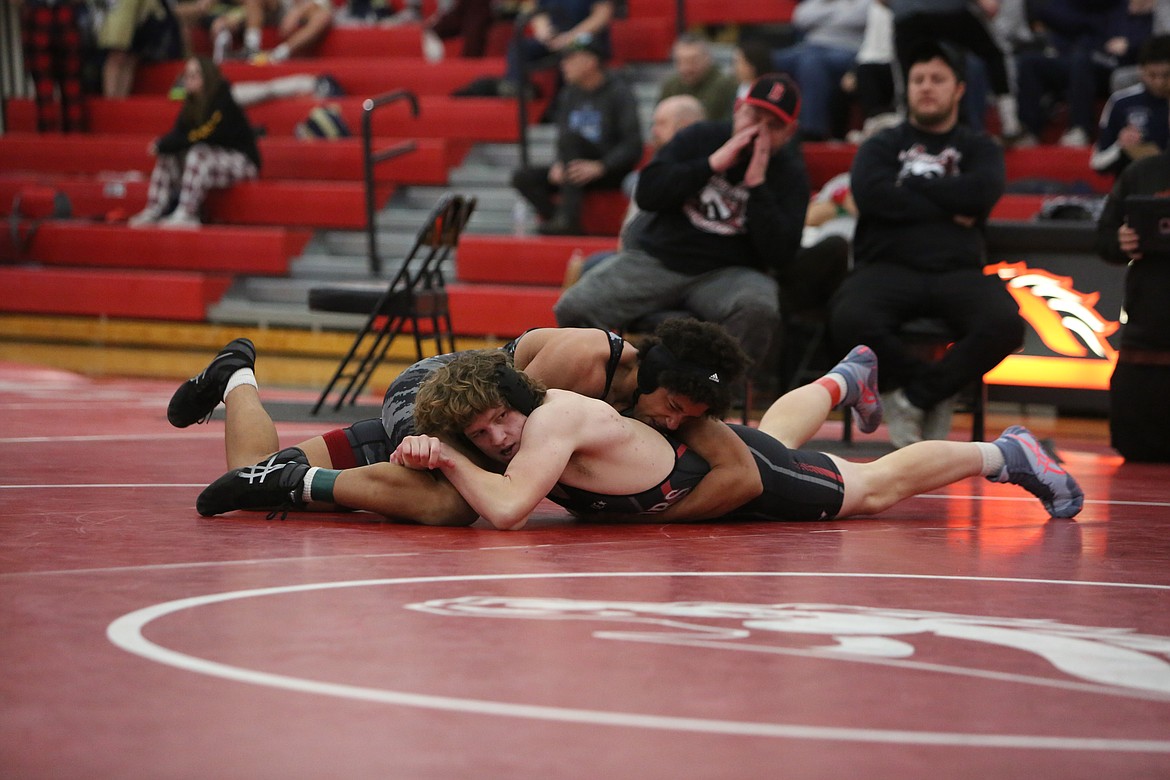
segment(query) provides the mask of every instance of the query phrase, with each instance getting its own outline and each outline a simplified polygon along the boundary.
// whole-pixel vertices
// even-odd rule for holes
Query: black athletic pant
[[[924,272],[889,263],[872,263],[856,268],[842,284],[830,305],[830,331],[835,350],[841,354],[859,343],[869,345],[879,358],[881,390],[888,391],[901,387],[912,404],[926,410],[951,397],[992,368],[1023,344],[1024,324],[1014,300],[999,277],[984,275],[981,269],[967,269],[936,273]],[[929,362],[916,355],[898,334],[901,324],[924,317],[944,320],[955,333],[963,334],[938,361]]]
[[[1110,428],[1112,445],[1127,461],[1144,462],[1170,462],[1170,365],[1145,365],[1126,362],[1122,347],[1122,358],[1116,366],[1110,382]]]
[[[566,223],[579,228],[581,209],[585,191],[592,189],[618,189],[628,170],[608,171],[585,187],[568,184],[557,186],[549,182],[549,166],[533,166],[515,171],[512,180],[513,187],[529,201],[542,219],[548,220],[559,214]],[[564,164],[575,159],[598,160],[603,157],[603,150],[575,133],[557,139],[557,159]]]

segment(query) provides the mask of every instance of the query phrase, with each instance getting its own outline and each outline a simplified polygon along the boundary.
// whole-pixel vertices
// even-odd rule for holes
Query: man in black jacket
[[[638,207],[648,214],[635,239],[564,292],[554,309],[559,325],[624,329],[643,316],[669,310],[686,310],[700,319],[719,323],[738,340],[757,367],[761,363],[780,322],[777,279],[798,250],[810,190],[800,151],[790,143],[796,133],[800,99],[798,87],[787,75],[762,75],[737,103],[732,122],[700,122],[683,129],[660,150],[640,174],[635,196]]]
[[[531,166],[514,172],[512,184],[534,207],[543,221],[539,229],[542,234],[581,234],[580,215],[585,190],[593,188],[619,188],[624,177],[634,169],[642,155],[643,147],[636,100],[628,86],[608,73],[602,65],[603,50],[595,37],[582,35],[564,49],[560,66],[566,84],[558,96],[556,158],[551,166]]]
[[[1110,428],[1113,447],[1128,461],[1149,462],[1170,462],[1170,407],[1166,403],[1170,390],[1170,255],[1170,151],[1136,161],[1122,172],[1107,201],[1098,225],[1097,250],[1107,262],[1127,265],[1124,306],[1126,316],[1117,363],[1110,384]],[[1142,224],[1130,211],[1135,209],[1133,196],[1156,196],[1163,205],[1150,224]]]
[[[830,327],[834,344],[866,343],[872,347],[882,366],[882,388],[893,390],[884,403],[892,443],[898,448],[926,438],[947,438],[951,397],[996,365],[1023,343],[1024,325],[1013,299],[997,276],[985,276],[985,220],[1005,188],[1004,152],[993,140],[958,123],[959,103],[965,87],[960,55],[944,44],[926,42],[911,54],[907,89],[908,121],[873,136],[859,148],[851,170],[852,190],[859,214],[854,240],[855,269],[843,283],[831,305]],[[923,317],[943,319],[958,338],[940,360],[931,362],[914,355],[898,333],[903,323]]]

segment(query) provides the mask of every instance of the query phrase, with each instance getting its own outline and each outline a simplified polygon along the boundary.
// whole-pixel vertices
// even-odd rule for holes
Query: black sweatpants
[[[999,277],[984,275],[981,269],[966,269],[943,272],[925,272],[889,263],[871,263],[856,268],[842,284],[830,305],[830,331],[835,350],[841,354],[859,343],[869,345],[879,358],[880,385],[883,392],[901,387],[912,404],[925,410],[952,396],[991,369],[1023,344],[1025,325],[1014,300]],[[902,323],[922,318],[936,318],[945,321],[953,332],[962,334],[938,361],[929,362],[916,355],[897,334]]]
[[[1170,389],[1170,366],[1156,366],[1127,363],[1122,360],[1116,366],[1110,382],[1110,428],[1112,445],[1127,461],[1142,462],[1170,462]]]

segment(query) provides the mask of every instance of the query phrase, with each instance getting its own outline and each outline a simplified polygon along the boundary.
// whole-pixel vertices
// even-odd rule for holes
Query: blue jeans
[[[843,75],[854,66],[856,52],[804,42],[772,53],[772,63],[774,68],[793,77],[800,87],[802,100],[799,120],[801,125],[808,134],[828,138],[831,132],[831,120],[830,103]]]

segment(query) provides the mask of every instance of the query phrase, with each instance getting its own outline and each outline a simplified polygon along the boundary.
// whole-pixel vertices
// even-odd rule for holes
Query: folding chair
[[[398,271],[385,288],[366,285],[336,285],[312,288],[309,293],[309,306],[311,310],[368,314],[368,318],[312,410],[315,415],[334,391],[338,391],[333,410],[339,410],[344,403],[354,404],[387,353],[394,339],[409,327],[414,339],[417,359],[424,358],[421,324],[427,323],[438,354],[456,351],[442,265],[455,248],[476,204],[476,199],[446,193],[439,201],[418,233],[415,243]]]

